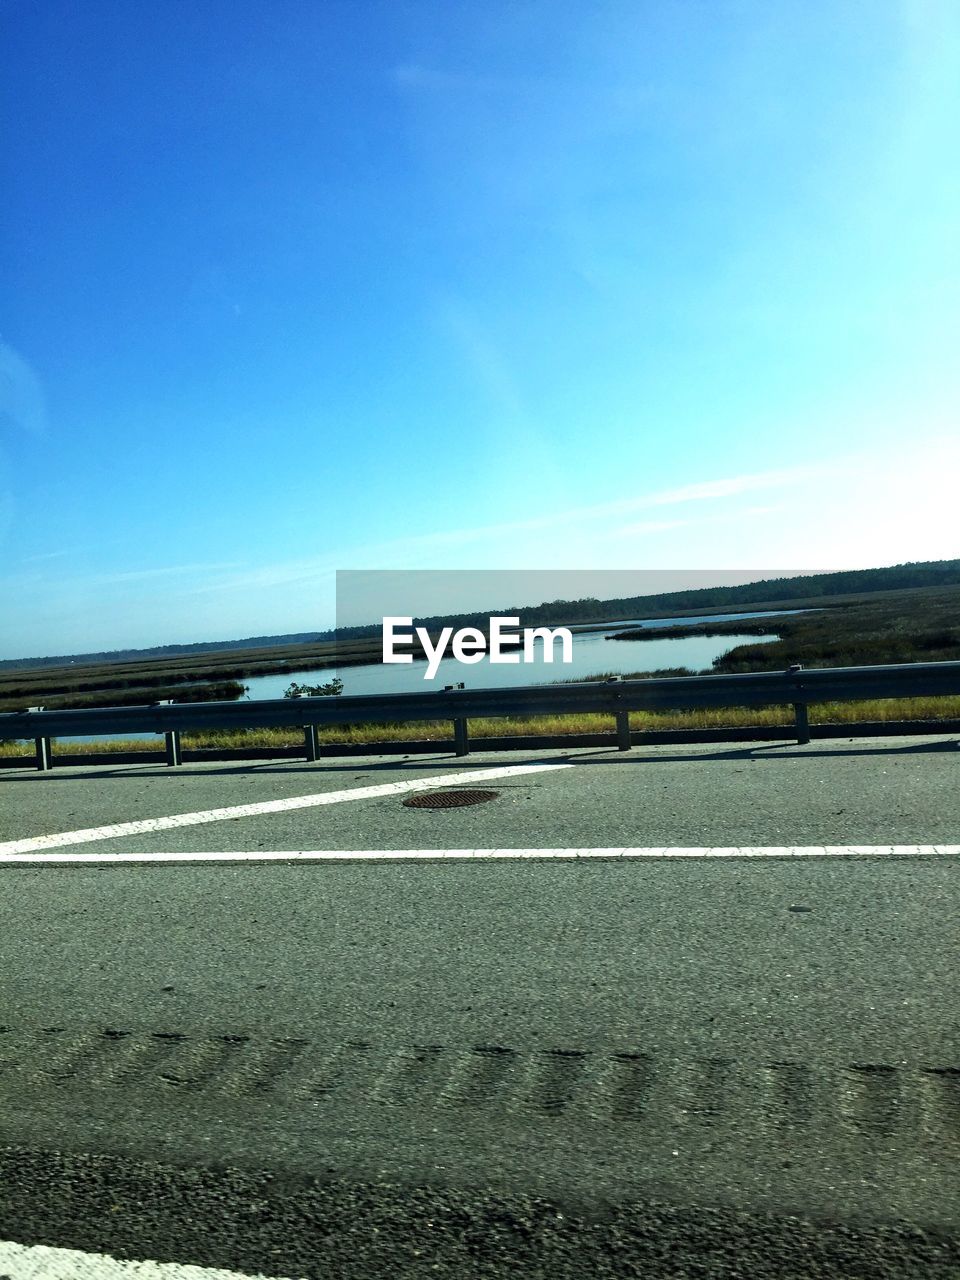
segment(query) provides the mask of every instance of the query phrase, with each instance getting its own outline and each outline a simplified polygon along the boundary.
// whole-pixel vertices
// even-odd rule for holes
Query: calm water
[[[583,624],[573,624],[570,629],[575,632],[582,631],[603,631],[608,633],[636,628],[666,628],[676,626],[690,626],[702,623],[771,617],[778,617],[812,611],[808,609],[764,611],[652,619],[630,619],[599,625],[595,623]]]
[[[567,664],[556,661],[551,664],[539,660],[543,646],[536,645],[537,663],[492,664],[487,657],[469,667],[451,658],[443,658],[433,680],[425,680],[427,665],[425,659],[408,664],[346,667],[337,673],[330,669],[248,678],[245,682],[250,700],[281,698],[292,680],[299,684],[323,684],[338,674],[344,683],[343,696],[426,691],[461,682],[468,688],[499,688],[585,678],[602,673],[625,674],[685,666],[695,671],[710,667],[716,657],[739,644],[776,639],[742,634],[718,637],[696,636],[631,642],[607,639],[615,631],[643,625],[651,628],[770,614],[746,615],[718,615],[707,618],[656,620],[627,620],[597,631],[573,630],[573,661]],[[560,645],[554,650],[559,660]]]
[[[788,610],[681,618],[624,620],[596,630],[573,627],[573,663],[541,662],[542,645],[536,645],[537,663],[491,664],[487,658],[469,667],[449,657],[442,660],[433,681],[425,681],[426,661],[416,661],[411,664],[346,667],[339,674],[344,683],[343,696],[441,690],[447,684],[463,682],[467,688],[499,688],[577,679],[608,672],[622,675],[685,666],[695,671],[710,667],[716,657],[739,644],[772,641],[777,637],[739,634],[716,637],[695,636],[631,642],[607,639],[616,631],[636,627],[651,628],[760,617],[777,616],[801,611]],[[337,673],[331,668],[278,675],[247,678],[248,700],[280,699],[292,680],[300,684],[328,683]],[[160,746],[164,740],[151,734],[127,734],[130,739],[154,739]],[[77,737],[61,737],[60,742],[87,741]]]

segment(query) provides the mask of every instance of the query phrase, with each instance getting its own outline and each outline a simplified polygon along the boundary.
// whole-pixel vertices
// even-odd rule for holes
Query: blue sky
[[[960,291],[960,10],[949,0],[737,0],[446,3],[439,0],[207,0],[148,6],[112,0],[1,0],[3,137],[0,152],[0,657],[312,630],[332,624],[335,569],[831,569],[956,556]]]

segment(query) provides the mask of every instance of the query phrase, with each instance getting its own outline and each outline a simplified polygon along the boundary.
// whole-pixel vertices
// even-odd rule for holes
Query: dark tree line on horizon
[[[631,617],[763,603],[782,604],[792,601],[910,588],[960,585],[960,560],[949,561],[912,563],[887,568],[841,571],[816,575],[767,579],[744,585],[698,588],[666,593],[601,600],[591,597],[574,600],[559,599],[534,606],[515,606],[472,614],[438,615],[414,618],[414,626],[425,626],[432,631],[451,624],[485,627],[491,614],[520,617],[520,627],[542,624],[605,622]],[[326,641],[359,639],[380,634],[380,622],[324,632],[317,638]]]

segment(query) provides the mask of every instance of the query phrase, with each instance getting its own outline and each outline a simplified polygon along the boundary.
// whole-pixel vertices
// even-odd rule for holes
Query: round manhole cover
[[[405,807],[436,809],[445,809],[472,805],[492,800],[498,796],[498,791],[473,789],[469,790],[426,791],[416,793],[405,798],[402,803]]]

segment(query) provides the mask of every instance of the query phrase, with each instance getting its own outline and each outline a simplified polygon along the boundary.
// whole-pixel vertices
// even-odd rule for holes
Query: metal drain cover
[[[498,791],[474,789],[470,790],[424,791],[406,797],[402,802],[405,807],[436,809],[454,808],[476,804],[492,800],[499,795]]]

